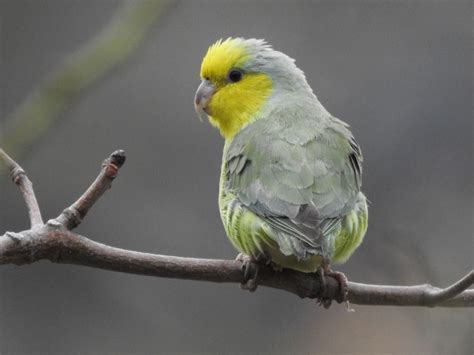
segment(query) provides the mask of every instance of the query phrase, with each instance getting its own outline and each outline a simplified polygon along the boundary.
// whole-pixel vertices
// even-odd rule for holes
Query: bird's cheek
[[[217,90],[211,98],[210,98],[207,111],[208,111],[209,115],[219,117],[226,114],[226,112],[230,105],[229,98],[225,89],[220,89],[222,90]]]

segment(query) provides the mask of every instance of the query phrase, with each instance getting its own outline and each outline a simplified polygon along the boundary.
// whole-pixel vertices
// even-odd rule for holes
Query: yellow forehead
[[[229,38],[224,41],[220,40],[210,46],[203,60],[201,67],[201,78],[208,78],[212,80],[221,80],[225,79],[230,69],[243,65],[247,60],[249,56],[241,39]]]

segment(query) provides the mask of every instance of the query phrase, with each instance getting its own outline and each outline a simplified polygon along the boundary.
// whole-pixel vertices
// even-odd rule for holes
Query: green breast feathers
[[[287,114],[280,117],[270,117],[262,118],[247,126],[230,141],[226,142],[223,157],[219,202],[221,215],[228,237],[238,250],[257,258],[261,255],[271,259],[277,265],[307,272],[315,271],[323,258],[336,262],[344,262],[360,244],[367,229],[367,206],[365,197],[360,191],[362,170],[361,166],[362,158],[361,152],[351,133],[343,122],[335,118],[320,120],[299,117],[297,122],[291,122]]]

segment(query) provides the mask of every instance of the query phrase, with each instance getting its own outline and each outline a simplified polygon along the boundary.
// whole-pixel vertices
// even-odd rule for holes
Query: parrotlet
[[[195,109],[200,118],[207,115],[210,123],[218,128],[225,141],[223,150],[218,201],[221,218],[227,235],[234,247],[246,256],[248,261],[258,264],[264,262],[278,269],[286,268],[308,273],[323,270],[326,274],[331,273],[330,263],[344,263],[362,242],[368,226],[368,210],[366,196],[361,192],[362,174],[362,152],[347,124],[330,114],[321,104],[293,59],[259,39],[229,38],[212,43],[202,61],[200,76],[202,81],[195,95]],[[246,284],[251,290],[256,288],[256,278],[250,278]]]

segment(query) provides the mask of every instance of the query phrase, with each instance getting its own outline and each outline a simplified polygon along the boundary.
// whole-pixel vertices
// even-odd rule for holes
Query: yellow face
[[[201,77],[203,81],[196,95],[196,107],[205,110],[209,115],[210,122],[217,127],[226,139],[230,139],[246,125],[256,119],[257,115],[272,92],[272,82],[268,74],[257,72],[245,72],[244,67],[251,55],[238,39],[228,39],[224,41],[218,41],[210,47],[202,62],[201,71]],[[201,100],[203,96],[206,100]]]

